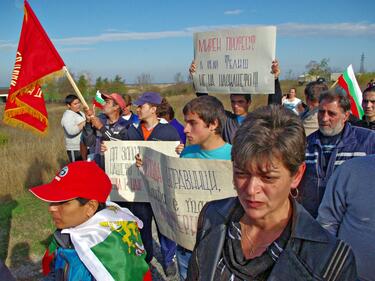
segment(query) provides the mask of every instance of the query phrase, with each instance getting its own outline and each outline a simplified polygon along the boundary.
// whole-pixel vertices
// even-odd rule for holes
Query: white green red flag
[[[151,275],[148,265],[145,260],[146,253],[140,235],[139,228],[143,228],[143,223],[126,208],[122,208],[111,202],[107,202],[107,208],[97,213],[87,221],[77,227],[62,230],[62,233],[69,233],[71,240],[78,255],[81,260],[96,280],[107,281],[124,281],[151,280]]]
[[[348,95],[350,99],[351,106],[351,110],[352,114],[361,119],[364,114],[364,112],[361,103],[362,105],[362,92],[359,86],[354,73],[352,65],[349,65],[345,72],[338,78],[338,85],[342,87],[346,92]]]
[[[95,97],[93,101],[93,106],[94,104],[96,108],[97,107],[101,109],[103,109],[104,103],[105,105],[105,100],[103,99],[101,94],[99,90],[97,90]]]

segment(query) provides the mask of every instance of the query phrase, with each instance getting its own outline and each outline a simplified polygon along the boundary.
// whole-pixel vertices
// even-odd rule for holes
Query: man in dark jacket
[[[90,110],[87,114],[87,118],[90,123],[85,126],[82,141],[87,147],[90,147],[90,153],[94,153],[94,158],[97,164],[104,170],[104,156],[101,152],[101,144],[103,141],[118,140],[123,140],[127,139],[127,129],[129,125],[125,119],[121,118],[122,114],[126,107],[126,103],[120,95],[116,93],[101,95],[106,102],[103,109],[103,113],[97,117]]]
[[[319,110],[318,114],[319,130],[313,133],[307,138],[308,146],[306,152],[306,171],[302,180],[299,186],[301,193],[301,203],[310,213],[315,218],[325,190],[327,182],[335,169],[347,160],[356,157],[375,153],[375,132],[362,128],[351,126],[348,121],[350,113],[350,102],[346,93],[340,87],[334,91],[328,91],[321,94],[319,101]]]

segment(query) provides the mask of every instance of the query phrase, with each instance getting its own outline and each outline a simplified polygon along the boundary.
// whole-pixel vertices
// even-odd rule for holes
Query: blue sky
[[[104,0],[29,0],[30,4],[69,69],[74,73],[88,73],[93,81],[99,76],[111,78],[118,74],[131,84],[140,73],[150,73],[154,82],[171,82],[178,71],[185,75],[193,56],[193,47],[192,36],[193,32],[216,28],[246,25],[277,25],[276,56],[280,62],[283,74],[291,70],[297,75],[305,71],[306,64],[311,60],[319,61],[323,58],[329,58],[331,67],[343,69],[351,63],[358,72],[362,51],[365,55],[365,70],[375,72],[375,1],[318,0],[314,1],[234,0],[185,1],[159,0]],[[9,86],[10,79],[23,18],[23,0],[0,0],[0,86]]]

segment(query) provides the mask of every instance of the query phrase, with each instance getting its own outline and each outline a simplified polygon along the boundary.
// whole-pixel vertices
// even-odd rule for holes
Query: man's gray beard
[[[324,132],[319,126],[319,130],[324,136],[328,137],[335,136],[341,133],[344,127],[343,125],[340,129],[340,125],[338,124],[335,128],[328,130],[331,132]]]

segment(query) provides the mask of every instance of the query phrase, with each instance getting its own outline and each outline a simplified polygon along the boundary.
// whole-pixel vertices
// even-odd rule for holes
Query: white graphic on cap
[[[55,175],[55,179],[58,181],[60,181],[62,177],[66,176],[68,172],[68,167],[66,166],[62,168],[60,172],[56,177]]]

